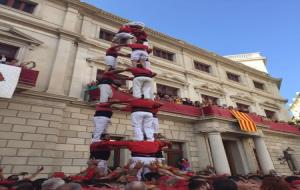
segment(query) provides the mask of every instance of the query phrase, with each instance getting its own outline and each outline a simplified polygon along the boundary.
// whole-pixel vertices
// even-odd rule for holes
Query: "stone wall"
[[[300,140],[299,136],[282,134],[271,132],[264,132],[265,136],[265,141],[267,146],[275,168],[279,173],[285,175],[289,175],[291,174],[291,170],[290,170],[288,165],[286,162],[282,163],[281,162],[281,161],[277,159],[283,156],[283,151],[287,149],[289,147],[293,149],[294,150],[293,157],[296,161],[296,164],[297,162],[299,167],[300,165]]]
[[[16,96],[9,101],[2,99],[0,101],[0,165],[4,167],[4,172],[6,175],[23,171],[33,172],[41,165],[45,166],[42,177],[46,176],[54,171],[63,171],[68,174],[73,174],[77,173],[86,166],[86,162],[89,156],[89,146],[93,129],[93,122],[92,122],[94,111],[93,107],[81,104],[67,103],[69,101],[52,101],[43,97],[30,97]],[[174,121],[170,118],[164,116],[160,121],[160,132],[165,135],[171,140],[184,143],[184,155],[189,157],[194,169],[199,169],[199,154],[193,133],[193,124]],[[107,131],[115,136],[131,139],[133,132],[130,120],[130,114],[122,112],[117,112],[113,115],[112,124]]]

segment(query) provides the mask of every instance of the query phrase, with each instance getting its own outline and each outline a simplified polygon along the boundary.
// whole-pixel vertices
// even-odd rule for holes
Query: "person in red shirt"
[[[100,103],[96,104],[96,111],[93,118],[94,122],[95,128],[93,133],[92,142],[95,142],[100,141],[101,135],[106,132],[107,129],[109,124],[111,123],[111,118],[113,114],[112,110],[111,105],[115,103],[117,103],[120,101],[112,101],[108,102]]]
[[[110,67],[109,67],[108,71],[106,71],[98,77],[97,78],[98,82],[99,82],[100,96],[100,103],[107,102],[108,102],[109,98],[112,98],[113,94],[112,89],[112,85],[115,84],[114,80],[117,79],[126,80],[130,78],[126,77],[122,77],[115,75],[117,74],[126,71],[124,70],[115,70],[114,68]]]
[[[149,53],[153,52],[152,51],[148,46],[141,44],[137,43],[133,43],[131,44],[127,44],[126,46],[132,49],[131,58],[131,60],[134,68],[138,64],[142,64],[145,68],[145,65],[150,65],[149,62],[148,57],[149,59]]]
[[[143,97],[140,99],[136,99],[132,100],[129,102],[129,106],[131,109],[132,114],[131,115],[132,126],[133,126],[135,134],[135,140],[139,141],[143,141],[144,139],[144,134],[145,132],[146,140],[149,141],[154,141],[154,134],[155,130],[156,129],[152,128],[153,115],[151,111],[153,109],[160,107],[160,103],[152,100],[150,99],[143,99]]]
[[[108,49],[107,49],[105,58],[104,59],[105,64],[113,68],[114,70],[117,66],[117,62],[118,64],[117,60],[118,56],[129,57],[130,57],[130,54],[126,55],[126,54],[119,53],[120,49],[121,51],[121,46],[119,45],[111,47]]]
[[[72,176],[68,177],[73,181],[80,182],[86,181],[90,181],[96,178],[98,174],[96,173],[98,173],[97,168],[98,161],[94,160],[90,160],[86,163],[88,164],[88,168],[85,170],[79,173],[79,175]]]
[[[145,28],[145,24],[141,22],[131,22],[126,24],[125,24],[120,28],[118,32],[113,39],[113,42],[118,43],[130,39],[130,35],[129,37],[128,34],[132,34],[136,39],[137,43],[143,44],[148,46],[148,42],[147,38],[148,36],[144,30]]]
[[[150,165],[152,163],[156,161],[156,154],[157,152],[162,150],[162,149],[170,144],[168,141],[156,141],[152,142],[148,141],[100,141],[102,142],[97,142],[93,143],[93,150],[103,149],[103,146],[111,147],[112,148],[116,147],[125,148],[129,149],[131,152],[131,158],[134,163],[139,162],[141,162],[146,165]]]
[[[108,162],[111,152],[111,148],[107,147],[108,146],[103,146],[103,148],[94,149],[93,146],[94,146],[93,142],[90,146],[90,159],[97,160],[98,162],[99,176],[105,176],[108,174],[109,170],[108,166]],[[110,141],[111,139],[109,134],[105,133],[103,133],[100,140],[103,141]]]
[[[153,97],[152,81],[152,77],[156,76],[156,73],[152,72],[152,71],[145,68],[144,68],[142,64],[138,64],[137,67],[132,67],[125,70],[130,72],[134,75],[133,84],[133,96],[137,98],[141,98],[143,93],[145,99],[152,99]]]

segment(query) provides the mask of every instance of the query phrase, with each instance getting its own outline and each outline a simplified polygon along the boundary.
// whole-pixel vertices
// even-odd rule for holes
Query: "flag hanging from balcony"
[[[254,122],[246,113],[240,112],[236,110],[230,110],[230,111],[233,115],[238,121],[240,126],[240,128],[242,131],[251,132],[256,132],[257,130],[256,124]]]

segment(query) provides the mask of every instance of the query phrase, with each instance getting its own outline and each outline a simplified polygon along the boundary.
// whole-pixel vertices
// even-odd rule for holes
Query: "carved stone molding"
[[[177,76],[175,74],[169,73],[163,72],[165,73],[158,74],[156,77],[163,80],[170,80],[170,81],[179,83],[185,86],[189,86],[191,84],[189,83],[184,79]]]
[[[22,42],[28,45],[33,46],[38,46],[42,44],[43,44],[43,42],[36,39],[31,36],[24,33],[14,28],[13,26],[0,22],[0,36],[4,37],[5,38],[12,39],[19,42]]]
[[[194,89],[198,92],[202,91],[204,92],[208,92],[219,95],[220,96],[225,96],[225,93],[223,89],[211,84],[206,83],[201,85],[195,86],[194,85]]]
[[[242,93],[238,93],[235,95],[231,95],[230,97],[233,101],[237,102],[238,101],[242,101],[250,103],[255,103],[255,102],[251,97],[246,95],[247,94]]]
[[[266,101],[259,104],[263,107],[268,108],[279,110],[280,110],[280,106],[275,102],[274,101],[270,102],[272,101]]]

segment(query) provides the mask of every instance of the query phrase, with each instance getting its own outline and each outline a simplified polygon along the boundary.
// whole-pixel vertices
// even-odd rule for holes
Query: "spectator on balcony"
[[[0,64],[6,64],[6,62],[7,60],[5,55],[3,54],[1,55]]]
[[[175,103],[178,104],[183,104],[183,100],[177,96],[175,98]]]
[[[194,104],[195,107],[201,107],[201,105],[200,101],[195,101]]]
[[[144,68],[142,64],[138,64],[137,67],[132,67],[125,70],[130,72],[134,75],[133,84],[133,96],[137,98],[141,98],[143,94],[145,99],[153,99],[152,79],[157,74],[153,72],[152,71],[145,68]]]
[[[6,62],[6,64],[13,66],[19,66],[19,63],[18,65],[19,60],[15,59],[13,59],[9,62]]]

